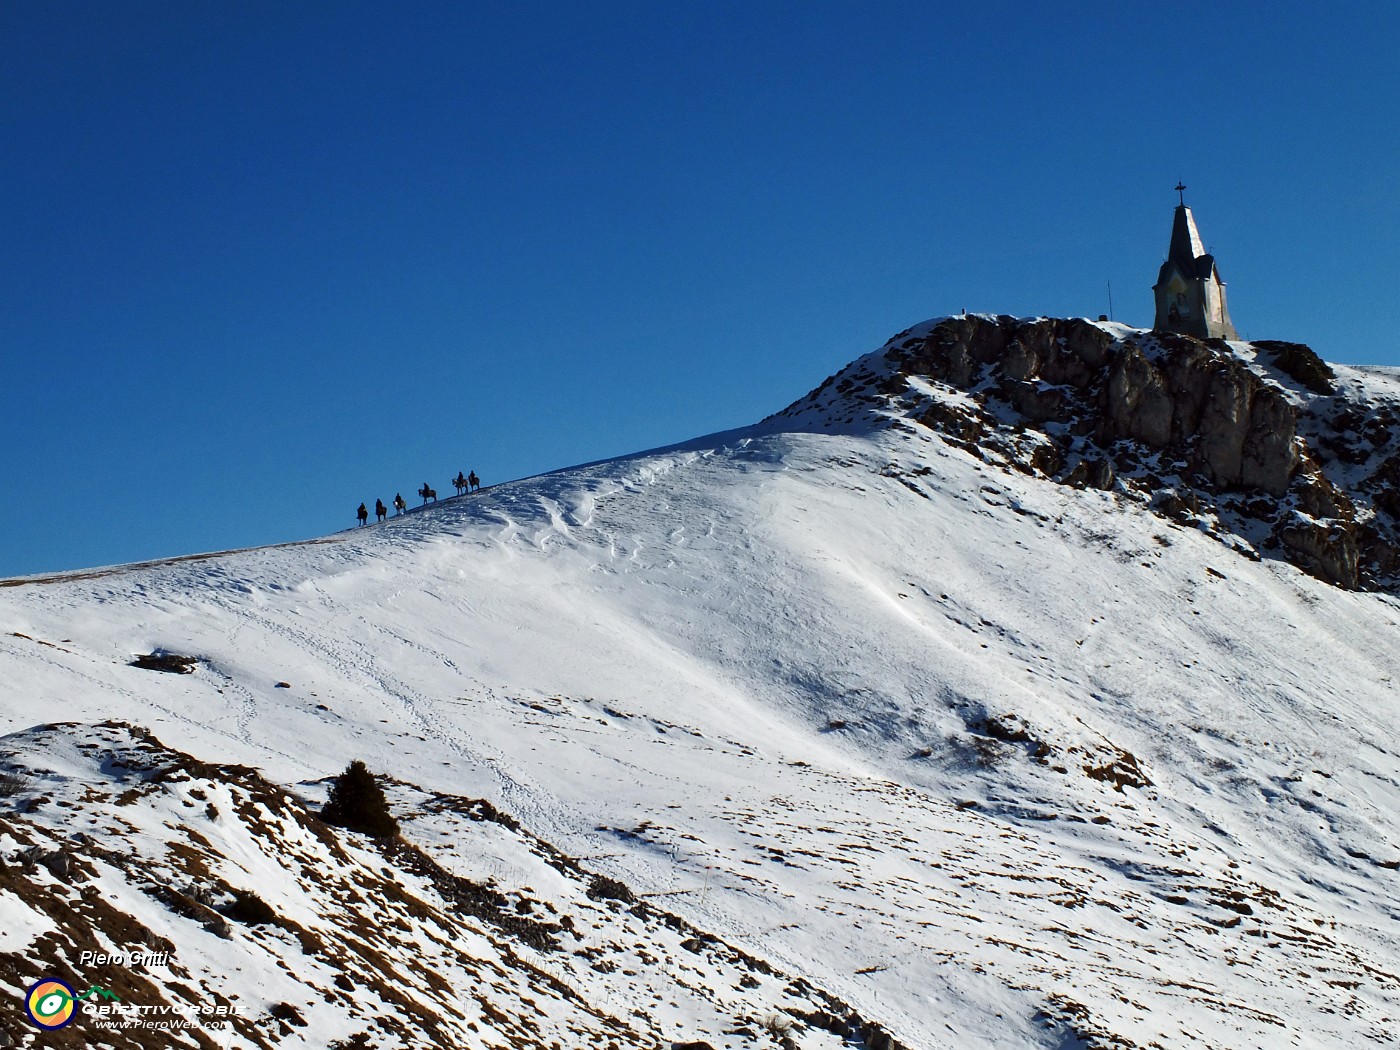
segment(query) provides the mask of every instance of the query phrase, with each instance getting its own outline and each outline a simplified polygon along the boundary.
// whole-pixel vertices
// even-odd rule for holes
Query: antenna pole
[[[1109,317],[1110,321],[1114,321],[1111,287],[1111,280],[1107,281],[1108,295]]]

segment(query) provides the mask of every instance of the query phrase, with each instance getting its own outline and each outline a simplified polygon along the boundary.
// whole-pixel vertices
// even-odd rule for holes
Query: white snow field
[[[50,972],[67,958],[42,897],[82,888],[14,858],[31,841],[69,849],[104,897],[173,945],[172,971],[152,970],[151,989],[178,984],[232,1003],[260,1025],[201,1035],[210,1046],[323,1046],[366,1030],[375,1046],[653,1048],[702,1039],[715,1048],[881,1046],[884,1036],[835,1035],[804,1017],[834,996],[908,1048],[1335,1048],[1394,1044],[1400,1021],[1400,601],[1389,594],[1340,591],[1279,560],[1249,560],[1207,534],[1170,523],[1125,494],[1077,489],[995,468],[918,425],[881,426],[830,397],[801,414],[666,449],[517,481],[313,542],[9,582],[0,593],[0,755],[23,782],[0,807],[1,1027],[22,1031],[23,974]],[[318,846],[312,820],[276,814],[276,805],[320,805],[328,778],[357,758],[399,783],[389,792],[405,836],[451,874],[602,929],[551,952],[504,939],[472,918],[453,931],[383,914],[384,859],[351,832]],[[373,942],[423,1012],[360,988],[336,999],[332,963],[283,928],[234,924],[225,938],[151,895],[122,855],[170,886],[189,877],[192,854],[225,884],[251,890],[336,949],[344,974],[371,965],[354,957]],[[544,864],[539,841],[779,973],[745,988],[735,962],[675,949],[688,935],[581,892],[588,879]],[[248,765],[258,772],[151,784],[116,805],[140,761],[112,757],[156,747],[125,723],[204,763]],[[1358,398],[1398,400],[1394,374],[1346,370]],[[129,665],[153,650],[197,657],[194,674],[162,674]],[[521,829],[455,815],[446,798],[488,800]],[[593,965],[604,934],[631,953],[616,966]],[[533,1041],[491,1012],[534,1016]],[[300,1025],[266,1020],[274,1003],[295,1006]],[[404,891],[427,899],[425,876],[402,875]],[[93,982],[71,957],[65,980]],[[784,993],[800,977],[812,995]]]

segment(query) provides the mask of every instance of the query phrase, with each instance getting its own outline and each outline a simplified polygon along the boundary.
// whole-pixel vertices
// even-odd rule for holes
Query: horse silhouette
[[[456,489],[457,495],[461,495],[468,490],[468,480],[459,470],[459,474],[451,481]]]
[[[423,486],[418,490],[418,494],[423,498],[424,505],[431,500],[435,502],[437,498],[437,494],[435,490],[428,486],[426,481]]]

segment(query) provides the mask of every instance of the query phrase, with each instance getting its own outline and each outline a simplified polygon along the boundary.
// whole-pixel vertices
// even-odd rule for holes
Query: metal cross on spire
[[[1184,206],[1184,191],[1186,187],[1185,184],[1179,181],[1177,185],[1173,188],[1179,193],[1179,204]]]

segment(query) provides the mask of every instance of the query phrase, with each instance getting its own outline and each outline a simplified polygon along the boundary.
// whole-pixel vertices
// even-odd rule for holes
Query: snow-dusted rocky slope
[[[0,789],[1,1032],[23,1037],[22,992],[45,975],[113,990],[127,1003],[222,1002],[238,1012],[231,1029],[162,1034],[96,1033],[83,1017],[41,1045],[660,1047],[700,1040],[714,1047],[1323,1047],[1388,1045],[1400,1019],[1400,756],[1396,694],[1400,610],[1384,560],[1389,432],[1400,398],[1394,373],[1337,367],[1326,392],[1281,377],[1274,352],[1237,344],[1175,346],[1112,324],[1051,331],[1032,368],[1014,351],[1041,338],[1011,319],[955,319],[910,330],[761,426],[510,484],[313,543],[19,581],[0,587]],[[1283,451],[1264,449],[1232,480],[1226,412],[1180,421],[1191,387],[1174,363],[1182,352],[1295,427]],[[386,777],[404,841],[386,846],[317,821],[327,779],[356,757]],[[1044,376],[1047,361],[1087,337],[1104,357],[1079,376]],[[82,950],[169,950],[145,968],[79,965]],[[198,657],[192,675],[160,674],[129,663],[152,650]],[[252,923],[231,905],[238,890],[261,896],[275,917]],[[1346,561],[1344,526],[1356,548],[1356,578],[1327,582]],[[1132,360],[1128,386],[1109,380],[1121,360]],[[1139,391],[1113,424],[1114,397]],[[1275,453],[1293,462],[1277,489]],[[1349,411],[1360,425],[1322,432]]]

